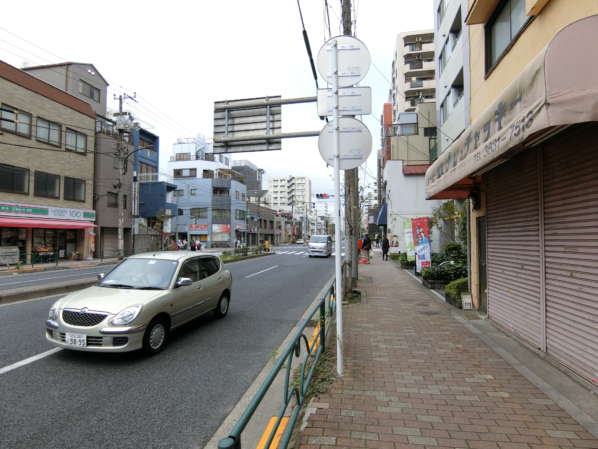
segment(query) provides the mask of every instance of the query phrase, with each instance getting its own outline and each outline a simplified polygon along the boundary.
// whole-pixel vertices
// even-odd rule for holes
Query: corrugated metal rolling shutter
[[[598,379],[598,160],[596,145],[597,125],[575,129],[559,137],[546,146],[544,153],[544,209],[545,237],[547,352],[577,373],[588,379]]]
[[[540,266],[539,209],[537,157],[535,151],[526,151],[488,173],[487,208],[487,260],[488,282],[488,316],[500,325],[516,334],[536,347],[542,347],[540,296]]]
[[[101,228],[101,236],[103,255],[104,258],[110,258],[118,256],[118,228]]]

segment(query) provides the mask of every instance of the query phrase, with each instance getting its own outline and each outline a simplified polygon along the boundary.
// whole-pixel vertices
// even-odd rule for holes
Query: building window
[[[191,188],[190,191],[190,195],[192,196],[196,196],[197,194],[197,189],[195,188]]]
[[[211,179],[214,178],[214,171],[212,170],[203,170],[202,176],[203,178],[207,178]]]
[[[226,220],[230,220],[230,210],[226,209],[213,209],[212,212],[212,216],[213,220],[221,220],[219,221]]]
[[[246,218],[246,211],[244,210],[239,209],[235,210],[235,219],[241,221],[245,220]]]
[[[97,102],[100,102],[100,89],[97,88],[82,80],[80,80],[79,83],[79,93]]]
[[[61,146],[61,140],[62,128],[60,124],[53,122],[48,121],[37,117],[36,124],[36,140],[47,143],[56,146]]]
[[[9,165],[0,164],[0,191],[4,192],[28,194],[29,192],[29,169],[17,167]]]
[[[440,120],[441,124],[445,123],[448,117],[448,98],[441,103],[440,112]]]
[[[208,218],[208,209],[206,208],[191,208],[190,211],[190,215],[195,218],[206,219]]]
[[[229,195],[229,189],[225,188],[221,188],[215,187],[213,189],[213,195],[217,197],[228,197]]]
[[[2,103],[1,107],[0,122],[0,129],[26,137],[31,137],[31,132],[32,116],[31,114],[12,107]]]
[[[486,26],[485,30],[486,36],[486,60],[487,70],[493,67],[517,38],[525,25],[531,18],[526,15],[525,0],[503,0]]]
[[[118,193],[108,192],[107,195],[107,207],[112,208],[117,208],[118,206]]]
[[[178,216],[183,216],[184,214],[184,209],[178,208]]]
[[[123,209],[125,210],[127,209],[127,205],[128,199],[126,194],[123,194],[122,198],[123,204]]]
[[[64,177],[64,199],[74,201],[85,201],[85,180],[76,178]]]
[[[436,137],[437,133],[437,128],[435,127],[425,127],[423,128],[424,132],[424,137]]]
[[[37,171],[36,170],[34,180],[34,193],[36,196],[52,198],[60,198],[60,176],[43,172]]]
[[[175,160],[178,161],[187,161],[191,160],[191,154],[189,153],[176,153],[175,156]]]
[[[461,70],[453,82],[451,86],[451,93],[453,101],[452,106],[455,107],[459,102],[463,96],[464,90],[463,71]]]
[[[444,16],[446,9],[444,0],[442,0],[439,2],[439,6],[437,11],[438,21],[439,26]]]
[[[72,151],[80,153],[86,153],[87,149],[87,137],[85,134],[75,131],[71,129],[67,128],[66,131],[66,143],[65,145],[66,149]]]
[[[182,197],[184,194],[184,190],[180,189],[174,191],[173,196],[178,197]]]
[[[196,177],[197,172],[197,168],[187,168],[185,169],[174,169],[174,178],[185,178]]]

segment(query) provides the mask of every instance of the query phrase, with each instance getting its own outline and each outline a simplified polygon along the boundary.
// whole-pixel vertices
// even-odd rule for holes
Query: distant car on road
[[[304,240],[302,239],[297,239],[296,242],[296,244],[300,244],[302,245],[304,244]]]
[[[217,318],[222,318],[228,313],[231,295],[232,277],[228,270],[223,269],[220,258],[212,254],[189,251],[169,252],[165,251],[131,256],[111,270],[107,275],[100,274],[96,285],[61,298],[51,307],[46,325],[46,337],[49,342],[62,348],[85,351],[106,352],[124,352],[142,349],[149,354],[158,353],[164,346],[171,330],[208,312],[213,312]]]
[[[318,256],[329,257],[332,253],[332,237],[329,235],[313,235],[308,243],[308,247],[309,257]]]

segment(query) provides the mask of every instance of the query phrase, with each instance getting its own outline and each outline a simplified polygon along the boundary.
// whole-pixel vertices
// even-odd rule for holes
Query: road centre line
[[[58,352],[62,350],[62,348],[54,348],[47,351],[38,354],[15,363],[2,368],[0,368],[0,375],[4,374],[21,367],[32,363],[36,361],[44,358]]]
[[[258,275],[276,268],[278,268],[278,265],[277,265],[270,267],[266,269],[262,270],[252,274],[245,276],[245,278],[250,278]]]

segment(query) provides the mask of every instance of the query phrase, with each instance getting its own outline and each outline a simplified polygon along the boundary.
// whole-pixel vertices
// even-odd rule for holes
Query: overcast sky
[[[18,67],[67,61],[93,63],[110,84],[109,98],[122,92],[137,93],[138,104],[131,102],[127,105],[144,127],[161,136],[161,161],[167,159],[177,138],[201,134],[212,138],[213,101],[276,95],[286,98],[316,95],[315,86],[301,34],[301,24],[296,0],[160,1],[151,0],[90,2],[59,0],[52,1],[30,0],[3,4],[0,22],[0,59]],[[434,27],[432,0],[354,0],[356,34],[370,49],[373,65],[361,85],[373,87],[373,115],[363,119],[373,134],[373,150],[366,166],[371,176],[376,174],[375,154],[380,144],[379,120],[383,102],[387,101],[394,45],[397,33]],[[310,176],[313,181],[314,192],[332,192],[331,169],[327,169],[318,152],[317,138],[283,139],[283,150],[276,152],[233,154],[234,159],[248,159],[266,170],[267,176]],[[301,5],[314,56],[328,36],[324,12],[324,0],[302,0]],[[324,126],[317,116],[315,103],[283,107],[283,131],[318,130]],[[332,35],[340,34],[340,0],[328,0]],[[375,180],[369,176],[365,179],[370,183]]]

